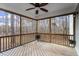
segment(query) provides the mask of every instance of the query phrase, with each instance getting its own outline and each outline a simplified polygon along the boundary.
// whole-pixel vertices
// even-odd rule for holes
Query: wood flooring
[[[72,48],[64,46],[51,43],[42,42],[34,41],[33,42],[20,46],[10,50],[0,53],[0,56],[77,56],[77,54],[74,48]]]

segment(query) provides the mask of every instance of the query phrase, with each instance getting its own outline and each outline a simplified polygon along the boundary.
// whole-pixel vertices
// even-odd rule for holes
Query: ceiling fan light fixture
[[[36,10],[36,14],[40,13],[38,12],[40,11]]]

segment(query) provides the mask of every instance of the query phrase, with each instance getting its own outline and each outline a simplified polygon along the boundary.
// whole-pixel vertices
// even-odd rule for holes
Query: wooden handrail
[[[67,34],[59,34],[47,33],[37,33],[40,34],[52,35],[57,35],[68,36],[73,36],[75,35]]]
[[[17,36],[24,35],[29,35],[36,34],[40,34],[51,35],[56,35],[67,36],[73,36],[75,35],[65,34],[58,34],[46,33],[26,33],[28,34],[23,34],[11,35],[4,36],[0,36],[0,38],[7,37]]]
[[[35,34],[37,33],[26,33],[28,34],[23,34],[11,35],[4,36],[0,36],[0,38],[7,37],[11,37],[15,36],[26,35]]]

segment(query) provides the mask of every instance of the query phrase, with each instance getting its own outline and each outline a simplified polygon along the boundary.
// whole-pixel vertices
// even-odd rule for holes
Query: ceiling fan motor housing
[[[39,3],[35,3],[35,7],[40,7]]]

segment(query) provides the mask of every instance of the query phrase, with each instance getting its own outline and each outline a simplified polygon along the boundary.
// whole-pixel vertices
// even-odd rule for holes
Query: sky
[[[11,14],[3,11],[0,11],[0,25],[4,25],[6,23],[10,23],[9,20],[10,19],[6,20],[8,19],[4,19],[4,16],[7,16],[9,19]],[[13,15],[17,17],[14,17],[14,19],[19,19],[20,18],[15,15]],[[14,21],[16,22],[18,20]]]
[[[4,11],[0,11],[0,16],[5,16],[6,15]]]
[[[0,11],[0,25],[4,24],[3,16],[6,16],[6,13],[2,11]]]

